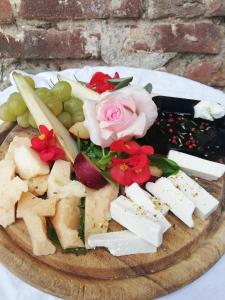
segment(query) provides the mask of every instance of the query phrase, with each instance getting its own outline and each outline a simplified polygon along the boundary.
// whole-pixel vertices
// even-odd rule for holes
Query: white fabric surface
[[[161,95],[170,96],[200,100],[216,101],[225,104],[225,94],[220,91],[193,81],[177,76],[169,74],[163,72],[132,68],[118,67],[86,67],[82,69],[71,69],[58,73],[69,78],[74,80],[74,74],[79,80],[88,81],[93,73],[97,71],[101,71],[113,75],[115,71],[118,71],[121,77],[134,76],[133,84],[143,86],[150,82],[153,84],[153,92]],[[167,296],[160,298],[162,300],[213,300],[211,299],[221,300],[225,300],[225,255],[211,269],[191,284]],[[0,264],[0,300],[25,300],[29,299],[36,300],[56,300],[57,298],[44,293],[28,285],[16,277]],[[53,82],[57,82],[57,72],[46,72],[33,76],[37,86],[47,86],[51,85],[50,78]],[[6,101],[10,93],[16,89],[13,85],[0,93],[0,104]]]

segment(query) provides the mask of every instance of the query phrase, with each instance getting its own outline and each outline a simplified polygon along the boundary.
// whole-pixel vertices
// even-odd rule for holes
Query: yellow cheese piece
[[[15,136],[11,143],[10,144],[7,152],[5,156],[5,159],[10,160],[14,160],[14,155],[16,151],[17,148],[22,145],[25,145],[29,147],[31,146],[31,140],[27,137],[25,137]]]
[[[111,184],[107,184],[106,186],[99,190],[95,190],[87,188],[87,194],[85,204],[85,244],[88,249],[87,241],[90,234],[102,233],[107,232],[110,218],[110,202],[117,198],[119,191],[119,187]]]
[[[43,216],[47,217],[54,216],[56,211],[56,207],[57,199],[55,198],[48,199],[44,200],[40,198],[37,198],[36,196],[29,192],[23,194],[18,204],[17,211],[17,218],[23,218],[24,215],[28,212],[32,213],[30,214],[35,214],[39,216]]]
[[[11,180],[6,180],[2,182],[1,181],[0,190],[0,225],[1,225],[5,228],[15,222],[15,206],[16,204],[20,199],[23,192],[27,192],[28,188],[27,182],[24,181],[19,178],[20,177],[16,177]]]
[[[29,179],[35,177],[39,175],[44,175],[49,174],[50,169],[48,164],[44,162],[40,159],[39,154],[31,148],[25,145],[20,145],[17,149],[14,154],[14,158],[16,166],[16,170],[20,177],[24,179]]]
[[[17,218],[23,218],[26,225],[31,238],[33,249],[33,254],[38,256],[41,255],[47,255],[55,253],[56,249],[52,243],[47,236],[46,221],[44,217],[54,216],[56,211],[56,204],[57,200],[56,198],[44,200],[40,198],[35,197],[32,193],[28,192],[23,194],[18,204],[17,213]]]
[[[67,161],[61,160],[57,160],[54,164],[50,173],[48,180],[48,197],[51,197],[56,196],[60,198],[76,197],[80,198],[85,196],[86,194],[84,185],[78,181],[72,180],[70,179],[71,175],[71,163]]]
[[[13,161],[11,160],[7,160],[5,159],[0,161],[0,185],[5,182],[10,180],[14,178],[15,176],[16,167]]]
[[[57,204],[56,215],[51,220],[61,244],[62,248],[65,249],[70,248],[83,247],[84,245],[78,234],[79,223],[80,219],[80,210],[78,206],[80,204],[80,200],[79,198],[71,197],[72,198],[67,198],[60,200]]]
[[[33,254],[37,256],[54,254],[56,250],[56,248],[51,241],[47,238],[46,225],[46,221],[44,217],[41,217],[37,215],[27,212],[23,217],[25,223],[27,227],[29,234],[31,238],[33,250]]]
[[[34,177],[28,180],[28,188],[30,192],[36,196],[42,196],[47,192],[48,184],[48,175],[41,175]]]

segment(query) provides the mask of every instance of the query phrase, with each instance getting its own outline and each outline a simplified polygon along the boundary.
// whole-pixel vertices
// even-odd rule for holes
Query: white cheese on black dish
[[[110,232],[90,235],[88,239],[88,243],[91,248],[102,247],[103,247],[107,248],[112,255],[117,256],[129,255],[133,254],[144,253],[155,253],[157,250],[157,248],[136,235],[128,230],[124,230],[122,231],[114,232]]]
[[[176,174],[168,177],[169,180],[182,192],[193,202],[196,207],[195,213],[199,218],[203,220],[207,218],[210,214],[216,210],[219,204],[219,202],[216,198],[211,195],[195,181],[183,172],[181,171],[180,171]]]
[[[214,162],[194,156],[180,152],[174,150],[170,150],[168,156],[168,158],[174,161],[179,165],[181,169],[189,175],[194,176],[205,179],[210,181],[219,179],[219,178],[223,176],[225,172],[225,165],[220,163]]]
[[[135,203],[124,196],[120,196],[111,203],[111,217],[117,222],[129,230],[134,233],[139,237],[154,245],[155,247],[159,247],[161,245],[162,241],[163,230],[161,224],[156,215],[154,215],[148,212],[148,213],[140,207],[138,207]]]
[[[155,183],[150,182],[146,184],[146,189],[152,194],[168,205],[172,213],[177,216],[180,220],[184,222],[187,226],[192,227],[194,226],[194,221],[193,223],[192,215],[195,209],[195,205],[178,189],[176,188],[170,180],[164,177],[159,178]]]
[[[163,233],[168,230],[171,226],[171,225],[164,216],[161,212],[160,209],[156,209],[156,206],[152,199],[153,197],[147,192],[142,189],[137,183],[133,183],[132,185],[128,186],[125,188],[125,192],[126,196],[132,200],[136,205],[140,206],[145,210],[150,212],[157,216],[157,217],[160,222],[163,229]],[[164,206],[165,208],[165,205],[161,205],[162,207]],[[167,207],[169,210],[168,206]]]

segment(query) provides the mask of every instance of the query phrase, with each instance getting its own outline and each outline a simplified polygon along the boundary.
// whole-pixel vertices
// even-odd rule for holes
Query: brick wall
[[[225,0],[75,0],[0,0],[0,85],[4,86],[3,80],[13,68],[19,68],[31,72],[49,69],[61,69],[69,67],[79,67],[86,64],[93,65],[123,65],[158,69],[181,75],[225,90]]]

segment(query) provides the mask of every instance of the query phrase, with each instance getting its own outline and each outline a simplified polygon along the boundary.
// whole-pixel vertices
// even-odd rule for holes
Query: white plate
[[[118,71],[121,77],[134,76],[133,84],[144,85],[150,82],[153,84],[153,92],[163,95],[192,99],[214,101],[225,104],[225,94],[220,91],[196,82],[177,76],[162,72],[143,69],[120,67],[85,67],[81,69],[71,69],[59,72],[71,79],[74,79],[74,75],[79,79],[85,81],[89,81],[93,73],[100,71],[113,75],[115,71]],[[185,300],[194,299],[216,299],[220,300],[224,299],[225,289],[224,291],[225,281],[224,276],[225,260],[224,256],[215,266],[193,283],[161,299],[165,300],[170,299],[177,300],[181,299]],[[11,300],[27,299],[31,298],[34,300],[56,300],[57,298],[46,294],[28,285],[13,275],[0,265],[1,280],[0,283],[0,299]],[[51,78],[53,82],[57,82],[57,72],[43,72],[31,77],[35,80],[37,86],[48,86],[51,82]],[[0,104],[5,102],[10,94],[17,89],[14,87],[9,87],[0,93]]]

